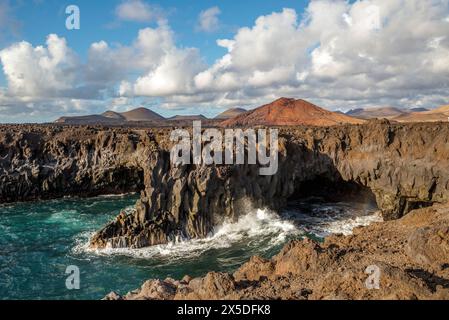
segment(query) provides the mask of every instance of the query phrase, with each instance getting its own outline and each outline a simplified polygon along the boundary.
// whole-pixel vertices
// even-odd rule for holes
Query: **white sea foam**
[[[74,252],[85,251],[101,255],[123,255],[138,258],[166,258],[172,260],[196,257],[209,250],[229,248],[236,245],[256,247],[260,247],[265,246],[264,250],[268,250],[274,246],[284,243],[288,237],[301,236],[302,232],[291,221],[283,220],[275,213],[265,209],[257,209],[242,217],[236,222],[226,221],[219,227],[208,237],[204,239],[183,240],[179,239],[168,244],[139,249],[119,248],[110,248],[99,250],[91,250],[85,242],[77,244]]]
[[[97,198],[100,199],[105,198],[103,199],[116,198],[122,198],[133,195],[137,194],[137,192],[129,192],[125,193],[109,194],[104,194],[95,196],[93,199]],[[75,199],[84,198],[76,195],[67,195],[62,198],[64,199],[69,199],[67,200]],[[55,200],[49,200],[52,201],[58,201],[57,199]]]
[[[319,237],[323,238],[328,236],[332,234],[352,235],[354,228],[362,226],[367,226],[375,222],[380,222],[383,220],[379,212],[374,214],[339,220],[324,220],[308,229],[309,231]]]
[[[308,210],[299,210],[299,212],[289,212],[287,216],[292,217],[301,225],[303,230],[308,233],[316,236],[322,238],[326,237],[332,234],[339,234],[348,235],[352,234],[354,228],[362,226],[367,226],[375,222],[380,222],[383,220],[379,211],[365,204],[344,203],[326,204],[321,202],[316,204],[306,204]]]
[[[339,233],[349,235],[355,227],[368,225],[371,223],[381,221],[380,214],[374,211],[365,210],[354,208],[347,204],[318,204],[309,212],[295,212],[290,215],[279,216],[276,212],[265,209],[255,209],[240,218],[235,222],[227,221],[215,229],[208,238],[187,240],[178,239],[168,244],[138,249],[120,248],[110,248],[98,250],[89,249],[86,241],[92,234],[84,234],[78,245],[74,249],[75,253],[84,252],[105,256],[120,255],[144,259],[153,258],[159,258],[170,261],[197,257],[210,250],[231,248],[238,245],[244,248],[256,248],[260,251],[269,250],[276,246],[281,245],[291,238],[298,238],[307,234],[312,234],[318,237],[325,237],[331,234]]]
[[[96,196],[99,198],[122,198],[127,196],[134,195],[137,193],[135,192],[131,192],[127,193],[113,194],[107,194]]]

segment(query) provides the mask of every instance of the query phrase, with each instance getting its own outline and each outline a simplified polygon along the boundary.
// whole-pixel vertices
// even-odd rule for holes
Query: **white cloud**
[[[194,48],[179,48],[175,45],[173,32],[165,22],[160,22],[157,28],[148,28],[140,30],[137,38],[131,47],[121,47],[117,49],[106,48],[94,56],[98,57],[104,62],[108,62],[103,64],[105,69],[110,69],[111,65],[118,66],[114,69],[124,69],[122,73],[131,72],[139,72],[142,74],[133,81],[122,81],[118,91],[123,96],[146,96],[155,97],[166,96],[174,94],[187,94],[193,92],[194,88],[193,80],[195,75],[206,68],[198,50]],[[95,69],[102,63],[94,63]]]
[[[52,34],[47,37],[47,47],[39,46],[34,48],[30,43],[23,41],[0,51],[0,59],[3,65],[4,72],[8,81],[10,93],[20,96],[40,97],[43,96],[54,96],[61,92],[71,91],[75,85],[75,74],[71,71],[76,67],[77,63],[75,56],[67,46],[65,39],[57,37],[59,36]]]
[[[199,71],[203,69],[203,64],[198,51],[195,49],[184,49],[182,50],[174,48],[172,50],[166,53],[157,67],[146,75],[137,79],[134,88],[134,94],[144,96],[167,96],[175,94],[187,94],[192,92],[192,79]]]
[[[125,0],[117,6],[116,11],[116,16],[121,20],[125,21],[146,22],[150,22],[154,20],[157,20],[161,18],[161,11],[140,0]]]
[[[218,30],[220,24],[218,16],[221,14],[221,10],[216,6],[215,6],[203,11],[199,14],[198,21],[197,29],[198,31],[209,32],[213,32]]]
[[[156,27],[141,29],[130,46],[112,45],[102,41],[92,44],[86,62],[82,62],[68,46],[64,39],[54,35],[49,36],[46,46],[34,47],[26,42],[17,43],[1,51],[0,57],[8,83],[7,98],[3,97],[0,104],[11,104],[12,94],[29,103],[51,97],[65,100],[111,98],[116,103],[127,103],[133,99],[156,99],[161,102],[161,107],[173,109],[198,107],[198,113],[211,107],[254,106],[284,96],[303,98],[332,109],[345,109],[364,106],[389,105],[408,107],[417,106],[430,107],[449,102],[449,24],[446,19],[449,14],[449,1],[393,0],[362,0],[351,4],[345,1],[315,0],[310,3],[303,14],[287,8],[258,18],[253,26],[240,28],[231,39],[217,39],[217,44],[228,51],[212,65],[206,66],[198,49],[176,46],[174,31],[161,19]],[[67,104],[73,112],[77,110],[72,102]]]
[[[240,28],[233,39],[221,39],[216,43],[229,51],[212,66],[196,76],[195,81],[198,90],[216,94],[216,99],[209,104],[234,100],[236,104],[256,104],[261,96],[267,100],[272,96],[289,95],[310,99],[331,108],[387,104],[409,107],[424,101],[433,105],[449,100],[448,86],[449,76],[449,27],[445,20],[449,11],[447,1],[432,2],[388,0],[365,0],[350,4],[344,1],[311,1],[302,19],[292,8],[258,18],[252,28]],[[223,100],[223,93],[228,98]]]

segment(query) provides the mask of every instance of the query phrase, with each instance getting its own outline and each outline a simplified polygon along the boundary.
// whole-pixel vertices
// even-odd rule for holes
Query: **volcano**
[[[253,126],[257,125],[272,126],[294,126],[301,125],[324,126],[330,126],[342,124],[361,124],[365,120],[358,119],[339,113],[329,111],[315,105],[307,101],[299,99],[299,100],[288,98],[281,98],[273,102],[250,111],[228,120],[223,121],[221,124],[226,127],[241,126]]]

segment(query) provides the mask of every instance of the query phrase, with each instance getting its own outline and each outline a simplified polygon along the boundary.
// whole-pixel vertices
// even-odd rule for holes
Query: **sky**
[[[389,106],[405,108],[425,107],[432,108],[449,103],[449,0],[363,0],[355,1],[333,0],[253,0],[237,1],[199,0],[193,1],[171,0],[88,0],[80,1],[42,0],[0,0],[0,122],[50,122],[61,116],[95,114],[108,110],[123,111],[142,106],[149,108],[165,116],[180,114],[202,114],[211,117],[230,107],[254,108],[283,96],[304,99],[328,109],[345,111],[354,108]],[[67,20],[74,22],[72,14],[65,11],[72,4],[79,9],[79,29],[67,29]]]

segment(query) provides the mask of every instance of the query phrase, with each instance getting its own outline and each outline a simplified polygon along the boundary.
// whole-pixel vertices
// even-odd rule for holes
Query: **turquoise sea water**
[[[184,275],[199,276],[211,271],[233,271],[255,254],[269,257],[275,254],[290,239],[300,237],[307,232],[318,234],[333,227],[339,230],[339,223],[347,228],[348,224],[340,219],[335,221],[331,213],[326,221],[321,214],[319,218],[310,210],[295,222],[288,217],[294,210],[307,211],[302,208],[293,208],[282,218],[275,214],[266,210],[254,210],[243,216],[238,222],[226,223],[207,239],[197,240],[138,250],[113,250],[97,252],[88,251],[86,244],[93,232],[116,216],[121,210],[127,208],[131,209],[137,198],[135,195],[100,197],[90,199],[79,199],[75,198],[9,205],[0,205],[0,299],[100,299],[112,290],[123,294],[141,286],[144,281],[153,278],[162,278],[171,277],[180,280]],[[80,290],[68,290],[65,285],[66,277],[65,271],[68,265],[77,265],[80,270]],[[355,224],[362,224],[371,219],[371,212],[356,210],[356,214],[344,206],[341,212],[350,212],[351,217],[347,218]],[[354,214],[367,216],[360,221],[354,218]],[[335,212],[334,204],[329,210]],[[319,205],[320,210],[327,207]]]

